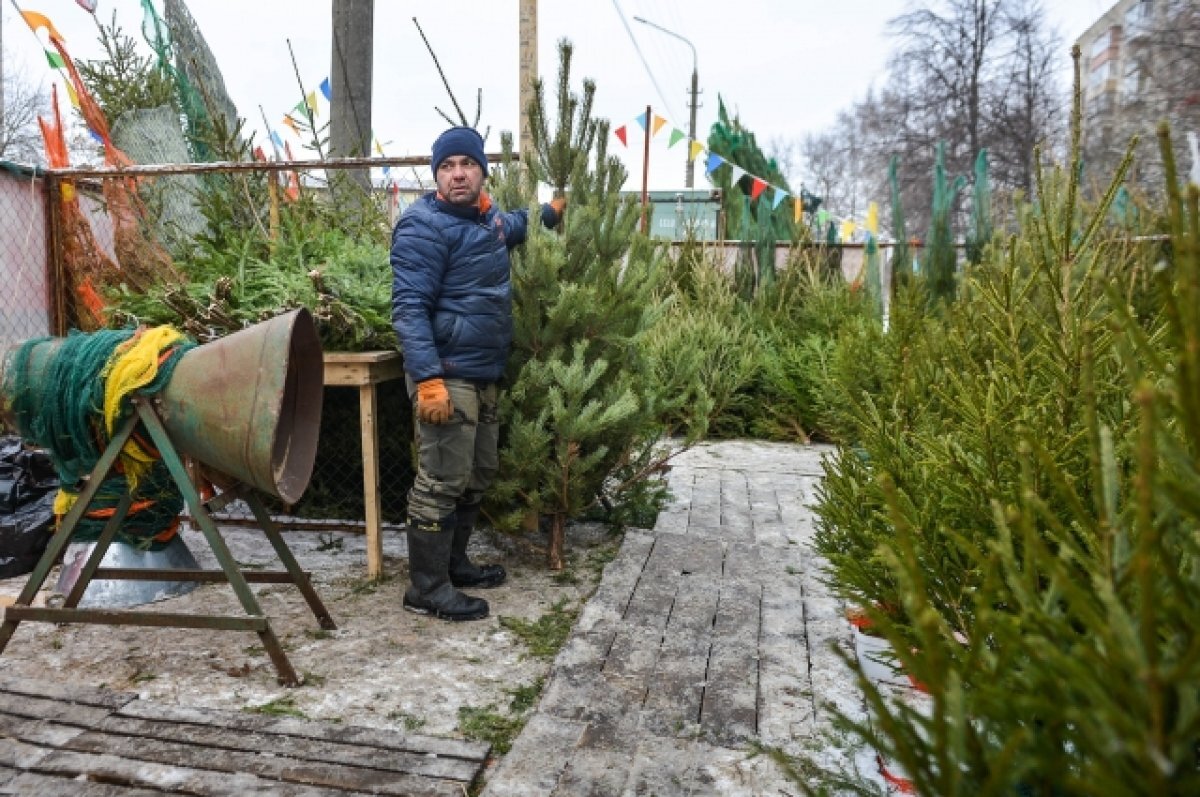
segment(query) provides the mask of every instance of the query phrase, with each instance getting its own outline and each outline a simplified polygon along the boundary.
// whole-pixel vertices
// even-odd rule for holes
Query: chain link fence
[[[422,188],[377,190],[350,203],[351,190],[337,181],[338,169],[355,167],[362,178],[379,159],[138,166],[116,179],[102,170],[39,170],[10,165],[0,171],[0,281],[0,351],[31,338],[139,324],[173,323],[201,344],[280,312],[304,305],[315,315],[327,351],[395,351],[396,345],[386,317],[391,278],[387,254],[391,227],[401,210]],[[327,385],[324,392],[318,453],[310,486],[297,506],[272,505],[272,512],[285,528],[362,528],[366,514],[360,389]],[[380,511],[385,524],[402,523],[413,474],[411,407],[401,377],[376,384]],[[251,514],[235,503],[224,509],[227,521],[252,523]],[[390,159],[389,166],[428,166],[428,159]]]
[[[45,176],[38,170],[4,163],[0,172],[0,292],[0,351],[28,338],[49,335],[54,325],[48,252],[48,228]]]

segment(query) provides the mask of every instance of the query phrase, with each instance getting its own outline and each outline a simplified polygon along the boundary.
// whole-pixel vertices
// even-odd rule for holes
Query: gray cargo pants
[[[498,467],[498,403],[499,391],[495,383],[483,385],[460,379],[443,379],[454,407],[451,421],[442,425],[422,423],[415,415],[416,385],[406,377],[406,387],[414,405],[414,433],[418,456],[417,474],[408,499],[408,520],[419,528],[427,530],[442,529],[460,505],[478,504],[495,477]]]

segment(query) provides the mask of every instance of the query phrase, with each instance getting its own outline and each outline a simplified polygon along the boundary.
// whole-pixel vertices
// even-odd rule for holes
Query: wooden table
[[[369,352],[327,352],[323,354],[325,386],[359,387],[360,423],[363,469],[363,479],[368,569],[369,578],[379,578],[382,574],[381,510],[379,488],[377,406],[376,385],[387,380],[404,377],[401,355],[396,351],[373,351]]]

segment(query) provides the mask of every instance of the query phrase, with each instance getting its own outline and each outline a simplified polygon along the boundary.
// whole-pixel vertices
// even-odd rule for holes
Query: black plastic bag
[[[55,495],[49,491],[36,500],[18,507],[16,511],[8,514],[0,514],[0,578],[9,578],[32,571],[45,550],[54,531],[53,505]]]

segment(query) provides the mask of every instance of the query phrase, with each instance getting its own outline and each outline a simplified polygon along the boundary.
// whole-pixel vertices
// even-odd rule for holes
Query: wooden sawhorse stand
[[[0,629],[0,655],[21,621],[256,631],[274,665],[281,683],[297,687],[300,682],[248,583],[292,583],[299,589],[322,629],[333,630],[336,626],[311,584],[308,574],[302,571],[256,492],[244,484],[236,486],[203,503],[149,397],[133,397],[135,411],[107,446],[90,475],[86,485],[49,544],[15,603],[6,609]],[[105,526],[62,608],[34,608],[30,604],[65,549],[74,530],[105,478],[111,473],[121,449],[139,423],[143,424],[186,502],[194,522],[198,524],[222,569],[218,570],[105,568],[99,567],[135,497],[126,492]],[[92,579],[123,580],[229,582],[247,615],[243,617],[101,609],[78,609],[79,603]],[[238,497],[248,504],[286,570],[241,572],[210,514]]]
[[[360,420],[368,575],[371,580],[382,576],[381,502],[379,492],[379,478],[377,410],[376,385],[387,380],[404,377],[402,359],[398,351],[374,351],[360,353],[340,352],[324,353],[324,386],[355,386],[359,388]]]

